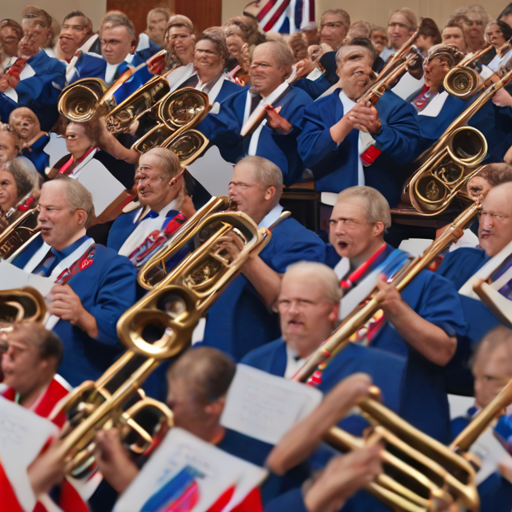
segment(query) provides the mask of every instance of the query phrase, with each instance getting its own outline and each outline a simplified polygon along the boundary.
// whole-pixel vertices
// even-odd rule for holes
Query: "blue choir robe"
[[[203,344],[217,348],[229,354],[238,361],[252,350],[281,336],[277,314],[269,311],[250,282],[243,275],[239,275],[230,284],[208,311]],[[300,261],[323,261],[325,254],[325,245],[317,235],[304,227],[293,218],[288,218],[273,229],[271,240],[258,256],[273,270],[279,273],[284,273],[288,265]]]
[[[117,252],[118,252],[126,240],[139,224],[134,219],[140,214],[140,209],[136,209],[128,213],[124,213],[117,217],[112,225],[108,235],[107,246]]]
[[[132,65],[137,66],[142,63],[147,61],[151,57],[160,51],[162,48],[157,45],[152,41],[146,33],[141,33],[139,36],[139,40],[134,57],[132,61]]]
[[[390,322],[386,322],[371,341],[371,345],[406,358],[406,370],[401,392],[400,415],[415,427],[444,443],[449,441],[449,409],[445,381],[445,368],[437,365],[429,361],[404,340]],[[430,271],[424,270],[401,292],[402,299],[421,317],[444,330],[450,337],[464,335],[466,327],[458,294],[452,284],[443,277]]]
[[[97,380],[125,349],[118,338],[116,328],[117,322],[122,314],[135,303],[136,297],[135,285],[136,279],[136,271],[128,259],[97,243],[93,263],[70,278],[68,284],[79,297],[84,308],[95,317],[98,328],[98,336],[93,339],[80,329],[72,325],[69,321],[59,320],[53,330],[61,339],[64,345],[64,357],[58,371],[72,386],[77,386],[86,380]],[[43,243],[42,237],[38,237],[12,262],[16,267],[23,268]]]
[[[41,137],[34,142],[31,146],[23,148],[22,155],[29,159],[34,165],[38,172],[45,178],[45,170],[49,165],[49,156],[44,150],[50,139],[49,135],[45,132]]]
[[[106,78],[107,66],[107,61],[102,57],[93,53],[82,53],[75,64],[75,71],[68,80],[68,85],[80,79],[87,78],[98,78],[105,81],[108,84],[112,84],[126,71],[130,68],[130,64],[126,61],[121,62],[117,67],[112,79],[107,82]]]
[[[39,53],[29,59],[20,76],[20,81],[15,90],[10,89],[5,93],[0,93],[0,118],[3,123],[8,123],[10,114],[15,109],[21,107],[29,107],[39,119],[42,131],[49,131],[58,119],[57,103],[60,94],[65,84],[65,65],[57,59],[49,57],[42,49]]]
[[[459,337],[456,357],[453,358],[447,368],[447,385],[452,392],[458,392],[464,394],[472,394],[474,380],[470,365],[470,360],[478,344],[487,333],[500,324],[500,323],[482,302],[459,294],[462,309],[468,328],[465,334]],[[438,268],[437,273],[452,282],[456,290],[460,289],[470,277],[474,275],[490,259],[482,249],[474,248],[461,248],[449,253]]]
[[[512,508],[512,484],[502,476],[497,470],[495,473],[491,474],[488,478],[478,485],[478,492],[481,501],[480,512],[509,512]],[[451,423],[451,434],[453,439],[465,429],[469,425],[470,421],[469,416],[461,416],[463,417],[454,418]]]
[[[254,154],[268,159],[276,164],[282,170],[284,185],[289,186],[298,181],[303,173],[304,166],[297,153],[297,145],[296,138],[301,126],[304,109],[312,100],[305,92],[290,86],[282,96],[273,103],[274,107],[282,106],[280,115],[289,121],[294,127],[292,131],[286,135],[279,134],[265,124],[263,125]],[[247,96],[250,92],[244,89],[226,98],[220,105],[220,110],[218,114],[209,113],[197,128],[210,140],[211,144],[218,146],[221,155],[227,161],[233,163],[248,155],[251,138],[250,134],[242,138],[240,132],[243,125]]]
[[[401,391],[405,374],[405,358],[376,348],[351,343],[331,361],[322,374],[322,381],[318,388],[325,394],[343,379],[357,372],[364,372],[371,376],[374,384],[380,388],[383,394],[383,404],[399,413]],[[287,362],[286,343],[280,338],[256,349],[247,354],[240,363],[257,368],[270,374],[283,377],[285,374]]]
[[[305,108],[302,130],[298,138],[298,152],[305,165],[313,171],[317,191],[338,193],[349,187],[359,185],[358,163],[359,155],[359,130],[352,130],[341,144],[334,143],[329,129],[344,116],[344,108],[339,96],[341,89],[337,89],[332,94],[319,99]],[[408,162],[416,156],[419,139],[419,130],[417,116],[412,106],[405,102],[391,91],[387,91],[376,104],[382,124],[381,130],[373,136],[376,141],[375,145],[382,153],[370,167],[364,168],[366,185],[373,186],[382,192],[391,204],[397,203],[400,196],[403,180],[401,176],[395,176],[393,171],[397,164]]]
[[[293,82],[293,86],[301,89],[310,95],[312,99],[316,100],[318,98],[332,86],[338,82],[337,70],[336,53],[334,50],[323,54],[320,60],[320,64],[325,70],[323,74],[315,80],[311,80],[306,77]]]

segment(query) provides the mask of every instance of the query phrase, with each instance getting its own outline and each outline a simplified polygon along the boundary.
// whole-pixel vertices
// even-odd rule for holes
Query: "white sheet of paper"
[[[93,159],[89,163],[84,171],[78,174],[77,180],[87,188],[92,195],[95,209],[96,216],[98,216],[126,189],[107,169],[101,162]]]
[[[204,155],[193,162],[187,168],[193,177],[201,183],[212,196],[227,195],[228,185],[231,180],[233,173],[233,164],[224,160],[221,155],[217,146],[213,146],[208,149]]]
[[[509,465],[512,464],[512,458],[500,442],[494,436],[492,427],[485,429],[484,432],[471,447],[470,452],[478,456],[482,461],[482,465],[476,476],[476,481],[477,485],[485,481],[490,475],[498,470],[498,464],[502,462]]]
[[[27,468],[39,453],[48,439],[57,434],[58,428],[48,420],[39,416],[15,403],[0,397],[0,458],[5,472],[22,507],[28,512],[34,508],[36,501],[27,476]]]
[[[481,300],[473,290],[473,285],[478,278],[487,279],[492,272],[497,269],[512,252],[512,241],[509,244],[493,257],[470,278],[466,282],[459,290],[459,293],[476,300]]]
[[[51,168],[62,158],[67,154],[69,154],[66,147],[66,139],[57,135],[56,133],[52,132],[48,135],[50,135],[50,140],[43,150],[49,155],[49,167]]]
[[[392,91],[396,94],[401,98],[405,100],[411,95],[415,92],[423,87],[424,83],[424,79],[423,77],[419,80],[418,80],[408,73],[406,73],[397,84],[393,87]]]
[[[5,261],[0,263],[0,289],[3,290],[22,288],[26,286],[30,286],[36,288],[43,296],[47,295],[54,284],[54,283],[50,278],[30,274],[21,269],[20,269]]]
[[[221,419],[221,424],[225,427],[270,444],[277,444],[293,425],[301,420],[316,408],[322,399],[322,393],[317,389],[301,383],[274,376],[262,371],[242,364],[238,364],[234,380],[228,392],[226,403]]]
[[[198,486],[199,499],[196,505],[190,510],[194,512],[203,512],[209,509],[224,492],[234,486],[239,489],[232,498],[229,506],[223,509],[227,512],[236,505],[235,498],[240,502],[248,492],[257,486],[265,477],[267,473],[264,469],[256,466],[231,455],[179,428],[173,428],[166,436],[163,442],[142,469],[138,476],[118,500],[114,508],[114,512],[138,512],[154,494],[162,488],[186,467],[191,468],[199,473],[194,479]],[[143,510],[159,510],[165,504],[165,500],[156,508],[146,506]]]

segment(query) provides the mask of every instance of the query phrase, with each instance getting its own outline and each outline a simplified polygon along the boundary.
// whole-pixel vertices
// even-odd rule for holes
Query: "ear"
[[[81,209],[77,209],[75,213],[77,216],[78,224],[81,226],[85,227],[85,225],[87,221],[87,214],[85,210]]]
[[[376,238],[383,235],[385,230],[385,227],[383,222],[379,221],[375,223],[373,230],[374,235]]]
[[[339,316],[340,303],[339,302],[335,304],[334,304],[328,316],[329,321],[331,322],[335,322],[338,320]]]
[[[221,397],[221,398],[215,401],[208,404],[205,408],[205,412],[210,416],[212,416],[219,419],[223,411],[225,404],[225,397]]]
[[[276,188],[273,186],[266,188],[264,199],[265,198],[266,201],[268,201],[272,200],[275,196],[277,192]]]

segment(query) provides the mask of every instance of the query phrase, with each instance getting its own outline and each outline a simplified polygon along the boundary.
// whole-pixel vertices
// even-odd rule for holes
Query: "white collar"
[[[340,102],[341,100],[344,110],[344,115],[348,113],[356,104],[356,102],[355,102],[349,98],[348,97],[344,92],[342,89],[339,94]]]
[[[167,213],[172,210],[177,210],[177,199],[173,200],[161,210],[158,214],[158,218],[166,217]]]
[[[112,82],[113,80],[119,64],[112,65],[107,62],[106,64],[105,75],[105,82],[108,84]]]
[[[268,229],[279,217],[283,211],[283,207],[279,204],[277,204],[271,211],[267,213],[267,214],[259,224],[258,227],[263,227]]]

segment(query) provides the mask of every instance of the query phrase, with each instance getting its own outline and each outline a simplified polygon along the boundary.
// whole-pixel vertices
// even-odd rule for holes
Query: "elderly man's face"
[[[6,26],[0,30],[0,43],[2,51],[5,55],[11,57],[17,55],[18,48],[18,44],[20,40],[16,31],[13,27]]]
[[[84,228],[84,223],[80,221],[83,214],[83,210],[77,210],[72,213],[68,203],[64,185],[57,181],[46,183],[42,188],[38,208],[39,209],[38,222],[41,229],[41,235],[44,241],[53,248],[59,251],[67,247],[72,239]]]
[[[41,359],[39,349],[35,343],[31,340],[27,329],[20,329],[4,335],[9,348],[2,356],[1,366],[4,377],[3,383],[12,388],[23,396],[35,389],[40,384],[41,376],[41,372],[45,371],[50,361]]]
[[[177,187],[169,184],[173,181],[166,178],[167,174],[163,166],[162,160],[156,156],[151,154],[141,156],[135,179],[137,186],[138,197],[141,205],[149,207],[158,211],[172,200],[170,196],[172,190],[178,192]]]
[[[479,237],[480,245],[489,257],[493,257],[503,249],[508,243],[512,241],[512,205],[509,197],[507,193],[510,189],[509,187],[498,187],[490,190],[484,200],[480,217],[479,230]]]
[[[65,54],[73,56],[78,49],[85,43],[89,35],[87,20],[83,17],[79,16],[75,16],[68,19],[63,23],[59,37],[59,45]]]
[[[340,79],[340,84],[347,97],[354,101],[360,98],[368,88],[373,77],[372,64],[372,60],[370,52],[363,47],[351,46],[342,49],[339,56],[337,73]]]
[[[168,41],[167,50],[174,53],[178,59],[182,60],[183,59],[187,60],[192,58],[195,41],[194,35],[190,33],[187,27],[183,26],[172,26],[168,32]]]
[[[328,44],[335,52],[340,47],[347,34],[348,29],[342,16],[333,13],[329,13],[322,16],[320,30],[320,42]]]
[[[146,32],[151,40],[156,44],[163,47],[165,37],[165,33],[168,20],[165,14],[158,12],[153,12],[148,15],[147,22],[147,28]]]
[[[51,36],[51,27],[45,27],[43,23],[40,19],[36,18],[32,19],[28,19],[23,19],[22,22],[23,33],[26,34],[28,31],[34,39],[39,48],[43,48],[47,46],[48,43]]]
[[[259,182],[253,165],[245,162],[241,162],[234,167],[233,177],[228,187],[229,199],[237,205],[237,210],[247,214],[251,218],[259,223],[263,219],[267,212],[269,203],[269,189]]]
[[[358,258],[364,255],[371,256],[376,239],[381,235],[376,232],[376,225],[368,223],[366,216],[366,211],[363,202],[355,198],[349,198],[337,202],[334,206],[329,224],[329,239],[338,254],[349,259]]]
[[[37,54],[44,46],[47,40],[48,30],[43,28],[41,25],[34,20],[23,20],[23,36],[19,43],[18,50],[18,55],[20,58],[29,59]]]
[[[398,50],[412,35],[413,31],[409,26],[407,19],[403,14],[399,13],[394,13],[391,17],[388,24],[388,34],[391,46],[393,49]]]
[[[12,112],[9,121],[9,123],[19,138],[26,142],[31,141],[40,131],[40,124],[38,118],[32,112],[27,109],[17,109]]]
[[[253,53],[252,60],[249,73],[251,78],[251,89],[265,97],[271,93],[281,84],[285,81],[287,70],[283,67],[279,66],[272,45],[264,45],[256,47]]]
[[[466,13],[465,27],[466,33],[469,39],[473,41],[484,41],[485,24],[481,17],[477,13],[473,12]]]
[[[285,274],[283,278],[278,303],[278,309],[280,316],[280,321],[283,338],[290,347],[298,351],[301,358],[308,357],[324,340],[324,335],[332,330],[333,324],[337,319],[338,305],[329,300],[322,284],[311,275],[299,276]]]

